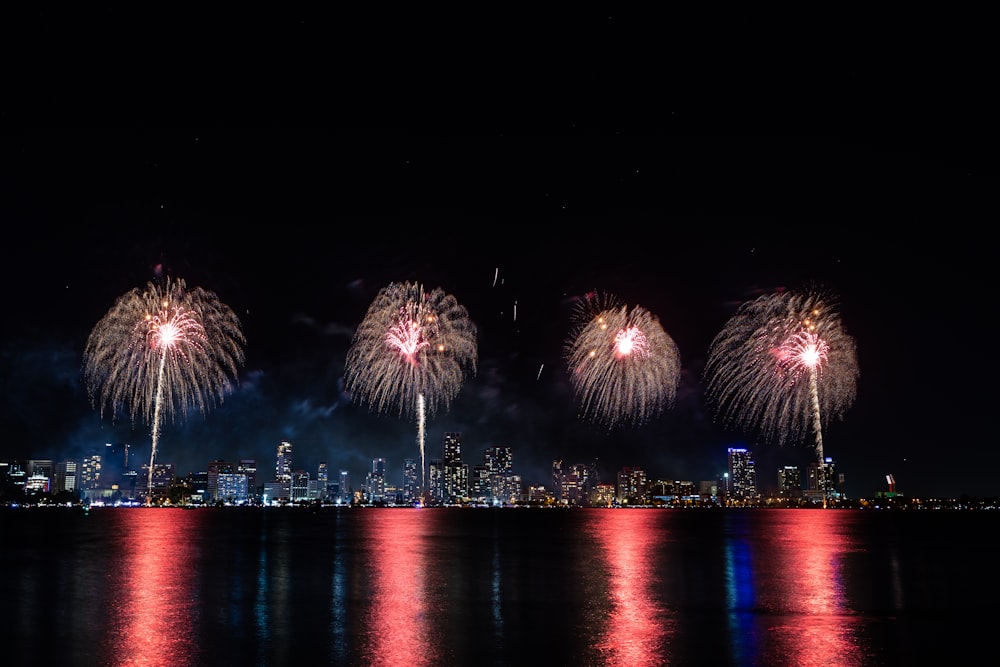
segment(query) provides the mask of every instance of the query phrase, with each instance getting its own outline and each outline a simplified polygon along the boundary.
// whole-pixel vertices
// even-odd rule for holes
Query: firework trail
[[[810,430],[814,431],[817,454],[821,468],[824,464],[822,429],[832,419],[841,419],[854,400],[859,373],[854,339],[847,334],[832,303],[821,291],[813,289],[799,292],[785,292],[762,296],[741,306],[712,341],[705,369],[706,393],[716,412],[728,427],[737,426],[756,432],[761,439],[782,444],[802,440]]]
[[[237,368],[243,364],[245,339],[237,316],[211,292],[198,288],[188,290],[183,280],[172,281],[168,278],[164,284],[148,283],[145,292],[136,288],[121,296],[91,331],[85,346],[83,368],[87,390],[94,407],[99,406],[102,419],[107,411],[114,417],[121,408],[127,410],[134,425],[139,418],[151,426],[152,442],[147,490],[147,505],[151,504],[153,468],[162,423],[166,415],[183,418],[188,408],[197,407],[203,415],[223,399],[237,381]]]
[[[574,330],[564,345],[564,356],[568,365],[572,386],[580,404],[582,418],[611,427],[623,424],[642,425],[659,416],[675,399],[681,368],[679,350],[671,336],[665,332],[656,317],[638,305],[630,310],[616,296],[608,294],[590,294],[578,303],[574,315]]]
[[[379,413],[397,411],[400,417],[417,418],[421,463],[422,485],[425,485],[424,427],[426,416],[450,408],[451,401],[459,392],[467,375],[474,375],[477,369],[477,330],[464,307],[451,295],[438,288],[428,292],[418,283],[392,283],[380,290],[355,333],[345,361],[345,386],[354,400]]]

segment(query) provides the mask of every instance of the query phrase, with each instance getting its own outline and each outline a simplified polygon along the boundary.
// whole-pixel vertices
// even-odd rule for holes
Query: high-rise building
[[[309,493],[311,476],[306,470],[299,470],[292,473],[291,479],[290,502],[297,503],[310,499]]]
[[[562,476],[562,501],[569,505],[578,506],[589,506],[591,493],[599,482],[596,464],[575,463],[569,466],[568,471]]]
[[[53,492],[59,492],[64,491],[77,492],[77,473],[78,463],[74,460],[64,460],[56,464]]]
[[[248,490],[247,475],[239,473],[219,473],[216,477],[216,492],[219,498],[229,504],[238,505],[245,505],[249,500],[250,496]]]
[[[564,476],[563,463],[562,459],[554,459],[551,467],[552,475],[552,493],[557,501],[563,501],[563,490]]]
[[[484,502],[490,497],[491,493],[489,470],[485,462],[473,466],[469,478],[469,496],[479,502]]]
[[[317,498],[323,500],[327,499],[329,492],[328,465],[325,461],[321,461],[318,466],[316,483],[317,491]]]
[[[428,461],[428,486],[427,493],[430,500],[435,503],[440,503],[444,502],[444,467],[443,460],[439,458],[435,458]]]
[[[418,464],[414,458],[404,458],[403,477],[403,501],[406,503],[412,503],[418,501],[420,497],[418,468]]]
[[[444,450],[443,463],[444,501],[450,503],[459,502],[468,495],[468,469],[461,460],[461,432],[445,432],[444,437]]]
[[[623,504],[633,504],[646,502],[647,488],[648,484],[646,474],[643,469],[635,467],[623,467],[618,474],[618,501]]]
[[[836,488],[836,473],[834,461],[831,457],[825,457],[822,464],[816,461],[810,463],[807,470],[806,496],[816,502],[826,502],[835,498],[839,495]]]
[[[81,463],[80,488],[85,489],[99,489],[101,482],[102,458],[101,454],[93,454],[83,459]]]
[[[778,496],[784,498],[802,498],[802,489],[800,468],[796,466],[786,466],[778,469]]]
[[[484,449],[484,463],[488,480],[488,501],[494,504],[511,502],[518,492],[513,487],[513,458],[511,448],[506,446],[495,446]]]
[[[345,470],[341,470],[339,474],[338,497],[340,503],[347,504],[351,503],[352,490],[350,484],[349,473]]]
[[[154,463],[152,475],[152,490],[147,488],[149,481],[149,464],[145,463],[142,467],[142,473],[139,479],[137,480],[136,491],[137,496],[141,498],[151,497],[155,499],[165,497],[176,478],[175,465],[172,463]]]
[[[292,443],[285,441],[281,441],[277,448],[275,472],[275,477],[274,481],[285,485],[286,489],[287,497],[291,497],[292,465]]]
[[[256,494],[256,462],[252,459],[243,459],[237,462],[220,460],[209,462],[206,477],[205,501],[210,504],[219,501],[232,504],[243,504]],[[230,476],[224,484],[220,481],[223,475]],[[243,477],[242,482],[235,477]],[[234,496],[233,489],[239,492]]]
[[[250,497],[255,498],[258,496],[257,465],[255,459],[241,459],[236,472],[246,475],[247,479],[247,492]]]
[[[745,448],[728,448],[728,461],[729,485],[727,503],[734,504],[740,504],[754,502],[758,499],[758,494],[755,465],[752,452]]]
[[[386,460],[383,458],[377,458],[372,460],[372,468],[367,477],[366,486],[367,502],[374,504],[380,504],[386,501],[385,492],[386,494]]]

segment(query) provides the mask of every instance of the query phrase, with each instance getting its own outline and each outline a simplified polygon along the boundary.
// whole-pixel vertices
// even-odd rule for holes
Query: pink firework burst
[[[817,333],[805,330],[800,330],[789,336],[782,345],[773,351],[776,362],[776,372],[783,376],[795,381],[804,373],[814,371],[820,374],[823,364],[827,361],[830,347]]]

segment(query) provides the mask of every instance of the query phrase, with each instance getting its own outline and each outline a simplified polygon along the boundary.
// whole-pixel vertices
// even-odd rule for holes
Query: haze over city
[[[203,415],[196,409],[163,421],[156,460],[176,463],[178,475],[205,468],[211,459],[256,459],[265,477],[281,440],[294,443],[295,468],[314,472],[320,460],[360,481],[376,457],[387,458],[389,482],[400,483],[404,458],[419,458],[416,421],[393,410],[380,413],[359,402],[345,384],[345,366],[353,338],[380,289],[406,280],[455,296],[476,328],[476,365],[450,402],[426,418],[427,457],[439,456],[444,432],[461,432],[464,461],[477,463],[486,447],[509,446],[525,484],[545,483],[553,459],[597,463],[603,477],[625,466],[641,466],[652,478],[710,480],[722,474],[731,445],[753,449],[762,489],[774,488],[777,467],[815,460],[812,435],[778,445],[718,419],[706,397],[705,369],[712,341],[742,304],[761,296],[821,286],[833,296],[845,334],[855,342],[858,374],[855,400],[823,432],[824,449],[844,475],[847,496],[870,496],[884,489],[890,472],[904,495],[997,495],[985,393],[992,359],[978,359],[963,348],[987,327],[990,248],[979,233],[986,180],[981,152],[960,143],[887,136],[692,136],[669,126],[612,131],[564,126],[533,135],[495,130],[463,135],[435,135],[396,129],[38,129],[2,136],[2,216],[9,230],[1,264],[8,295],[0,341],[0,460],[81,457],[109,443],[129,443],[135,457],[149,457],[150,427],[102,413],[87,394],[83,370],[87,338],[120,296],[170,276],[213,293],[236,314],[247,343],[234,388]],[[582,418],[565,355],[575,308],[593,293],[608,293],[649,312],[676,344],[679,360],[675,397],[648,423],[608,426]]]

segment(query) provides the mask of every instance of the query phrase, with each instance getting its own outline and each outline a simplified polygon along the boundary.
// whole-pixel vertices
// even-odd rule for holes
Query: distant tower
[[[385,478],[386,462],[385,458],[377,458],[372,460],[372,469],[368,476],[367,487],[368,501],[371,503],[380,503],[385,502],[386,484]]]
[[[623,467],[618,474],[618,500],[623,504],[631,502],[644,502],[648,486],[646,474],[643,469],[636,467]]]
[[[78,464],[76,460],[64,460],[56,463],[55,476],[55,481],[53,490],[57,492],[62,491],[66,491],[77,492],[77,472]]]
[[[756,501],[758,496],[755,465],[752,452],[744,448],[728,448],[728,462],[731,490],[727,502],[739,504]]]
[[[419,499],[419,494],[418,465],[416,460],[412,458],[404,458],[403,481],[403,494],[404,502],[409,503],[413,503]]]
[[[350,485],[349,473],[345,470],[341,470],[339,474],[339,484],[338,488],[340,501],[345,504],[351,504],[351,497],[352,493]]]
[[[563,491],[564,474],[563,467],[563,463],[562,459],[555,459],[552,463],[552,486],[553,496],[558,500],[562,501]]]
[[[326,462],[321,461],[319,464],[317,474],[317,488],[318,498],[324,500],[327,498],[329,490],[328,467]]]
[[[468,495],[467,469],[461,459],[461,432],[445,432],[444,437],[444,455],[443,459],[444,491],[444,501],[449,502],[457,502]]]
[[[282,484],[287,491],[288,497],[291,498],[292,466],[292,443],[285,441],[281,441],[277,448],[275,475],[275,482]]]
[[[502,503],[509,502],[514,493],[513,485],[513,457],[511,448],[507,446],[496,446],[485,449],[484,456],[485,475],[488,481],[488,498],[495,503]]]
[[[778,483],[779,497],[786,498],[802,498],[801,472],[799,467],[795,466],[785,466],[777,470],[778,478]]]
[[[810,498],[818,502],[822,502],[825,508],[828,501],[837,497],[835,486],[836,474],[835,465],[831,457],[826,457],[822,463],[813,462],[808,466],[807,475],[807,491]]]
[[[80,488],[93,490],[100,488],[101,480],[102,458],[100,454],[94,454],[83,459],[80,468]]]

